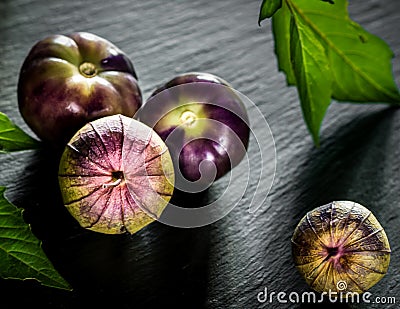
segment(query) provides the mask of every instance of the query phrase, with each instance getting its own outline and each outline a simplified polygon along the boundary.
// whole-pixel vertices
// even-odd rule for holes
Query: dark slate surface
[[[133,59],[145,99],[157,85],[178,73],[189,71],[208,71],[224,78],[255,102],[265,115],[271,127],[277,147],[277,173],[270,197],[271,206],[264,205],[253,215],[246,210],[246,199],[225,218],[209,226],[193,229],[172,228],[156,222],[132,236],[106,236],[82,230],[61,205],[55,173],[58,162],[49,150],[2,155],[0,159],[1,183],[9,186],[7,195],[15,204],[26,209],[25,215],[37,237],[43,241],[43,248],[57,269],[74,287],[73,293],[45,288],[32,281],[0,280],[0,306],[12,304],[60,308],[96,307],[108,305],[119,308],[163,307],[169,303],[177,307],[236,308],[253,308],[262,307],[257,301],[256,295],[266,287],[271,291],[310,291],[293,266],[290,250],[290,237],[299,219],[310,209],[333,200],[348,199],[363,203],[374,212],[386,230],[393,250],[391,265],[385,278],[369,291],[377,296],[395,296],[400,304],[400,246],[399,242],[400,218],[400,110],[376,105],[333,104],[322,128],[322,147],[315,149],[301,117],[296,90],[285,86],[284,76],[278,73],[269,21],[260,28],[256,24],[261,0],[199,1],[128,1],[87,1],[1,0],[0,5],[0,111],[6,113],[21,127],[28,130],[18,112],[16,90],[19,69],[31,46],[38,40],[50,34],[89,31],[113,41]],[[400,3],[396,0],[351,1],[350,9],[352,17],[370,31],[386,39],[396,54],[400,54]],[[396,82],[400,82],[400,57],[393,60]],[[311,305],[275,304],[271,308],[306,308]],[[359,304],[354,308],[381,308],[377,305]],[[216,194],[223,189],[223,181],[209,194]]]

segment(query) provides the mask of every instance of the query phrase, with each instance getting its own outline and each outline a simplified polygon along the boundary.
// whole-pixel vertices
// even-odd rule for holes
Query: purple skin
[[[247,113],[242,101],[232,90],[230,85],[222,79],[209,73],[189,73],[174,78],[153,92],[151,97],[139,112],[139,119],[154,129],[166,143],[174,161],[177,189],[188,188],[184,184],[190,182],[191,188],[203,190],[209,186],[214,181],[227,173],[242,160],[246,152],[249,139],[249,123]]]
[[[132,117],[142,104],[142,96],[137,81],[137,77],[131,62],[123,52],[110,42],[93,34],[80,32],[69,35],[53,35],[42,40],[33,47],[25,60],[20,72],[18,87],[18,99],[20,111],[25,121],[41,140],[57,146],[64,146],[75,132],[88,122],[108,115],[121,114]]]

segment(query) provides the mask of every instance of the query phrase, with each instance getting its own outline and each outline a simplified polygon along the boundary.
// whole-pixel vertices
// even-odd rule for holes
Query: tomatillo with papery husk
[[[75,219],[79,222],[82,227],[98,232],[110,234],[118,234],[126,232],[134,233],[155,220],[159,217],[168,203],[174,190],[174,168],[169,152],[164,142],[153,130],[142,123],[122,115],[113,115],[96,120],[87,124],[76,133],[67,145],[61,159],[59,169],[59,182],[64,204]]]
[[[292,249],[294,261],[297,268],[311,287],[318,292],[336,292],[346,296],[346,292],[357,293],[362,293],[366,291],[382,279],[388,269],[390,261],[390,246],[384,230],[370,210],[357,203],[349,201],[337,201],[317,208],[307,213],[301,220],[296,228],[292,238]]]

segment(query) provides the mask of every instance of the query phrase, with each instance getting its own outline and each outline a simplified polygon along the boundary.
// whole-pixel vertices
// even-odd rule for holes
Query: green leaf
[[[258,24],[259,22],[260,25],[261,21],[274,15],[276,11],[280,9],[282,5],[282,0],[263,0],[260,10]]]
[[[324,116],[332,98],[339,101],[369,103],[381,103],[400,104],[400,95],[393,77],[391,60],[394,54],[388,45],[381,39],[365,30],[359,25],[350,19],[347,8],[348,2],[344,0],[283,0],[281,8],[273,14],[272,23],[275,42],[275,50],[280,70],[285,72],[288,85],[296,85],[301,103],[304,118],[316,144],[319,140],[319,130]],[[273,11],[269,10],[262,17],[266,16]]]
[[[320,42],[313,31],[306,26],[301,18],[297,17],[295,12],[291,19],[290,52],[291,60],[303,112],[304,117],[316,145],[319,145],[319,130],[326,111],[330,105],[331,97],[332,77],[324,47]]]
[[[57,288],[70,290],[68,283],[60,276],[46,256],[41,247],[41,243],[32,233],[29,225],[24,222],[22,215],[22,211],[10,203],[4,196],[5,188],[0,186],[0,277],[7,279],[34,279],[40,282],[42,285]]]
[[[393,78],[391,62],[393,53],[384,41],[376,36],[371,34],[350,19],[347,8],[348,2],[344,0],[338,0],[333,4],[321,1],[299,0],[286,0],[292,12],[297,20],[301,19],[305,26],[315,33],[316,37],[324,44],[332,73],[334,77],[333,90],[333,98],[344,101],[400,103],[400,95]]]
[[[0,112],[0,152],[4,152],[17,151],[37,148],[39,143],[28,135],[22,130],[13,123],[11,121],[5,114]]]
[[[279,70],[286,73],[286,80],[288,85],[296,85],[296,82],[291,62],[290,51],[290,36],[291,14],[290,10],[287,7],[286,2],[283,2],[282,9],[277,12],[272,19],[272,26],[275,42],[275,53],[277,57]]]

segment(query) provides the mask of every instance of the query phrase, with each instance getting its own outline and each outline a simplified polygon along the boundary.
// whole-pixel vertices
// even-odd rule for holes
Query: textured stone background
[[[8,197],[17,205],[26,209],[25,217],[32,225],[33,232],[42,240],[44,249],[55,266],[74,288],[72,293],[40,287],[37,283],[0,280],[0,305],[9,304],[61,308],[95,307],[103,304],[119,308],[165,307],[168,303],[176,307],[239,308],[259,308],[256,295],[266,287],[271,291],[310,291],[293,266],[290,250],[290,237],[299,219],[310,209],[333,200],[347,199],[361,202],[372,210],[386,229],[393,251],[389,273],[369,292],[381,296],[395,296],[400,303],[400,245],[399,241],[400,219],[400,110],[377,105],[333,104],[323,125],[321,148],[315,148],[303,122],[295,88],[286,88],[284,74],[278,73],[269,21],[265,22],[261,28],[256,24],[261,0],[140,1],[120,0],[113,1],[1,0],[0,5],[0,111],[8,114],[18,125],[29,131],[18,112],[16,90],[19,69],[31,46],[38,40],[50,34],[89,31],[111,40],[129,55],[134,63],[145,98],[158,85],[178,73],[189,71],[207,71],[221,76],[256,103],[269,122],[277,146],[277,173],[270,197],[270,208],[265,205],[254,214],[247,212],[245,201],[222,220],[202,228],[184,230],[154,223],[132,236],[105,236],[83,230],[71,218],[61,204],[55,174],[57,163],[48,150],[5,155],[0,156],[0,184],[9,186]],[[351,1],[350,10],[352,17],[370,31],[386,40],[396,55],[400,55],[400,1],[365,0]],[[395,80],[400,83],[400,57],[393,60]],[[273,303],[274,308],[291,308],[295,305]],[[212,195],[223,189],[223,181],[215,186]],[[363,304],[354,308],[376,308]]]

